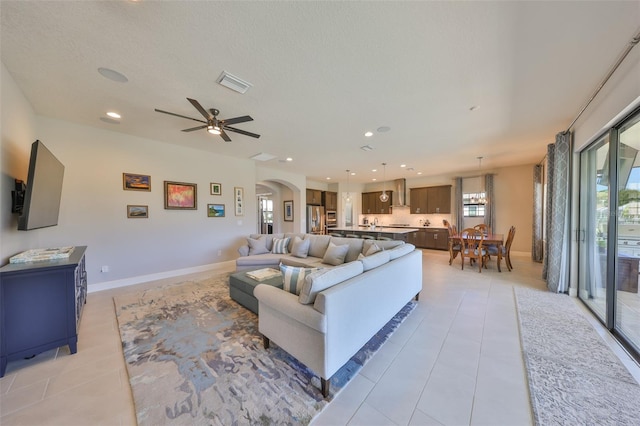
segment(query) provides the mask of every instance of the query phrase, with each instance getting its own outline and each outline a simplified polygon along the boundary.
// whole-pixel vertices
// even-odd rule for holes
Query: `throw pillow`
[[[307,258],[310,245],[310,240],[304,240],[297,236],[293,240],[291,254],[296,257],[303,258]]]
[[[305,278],[313,272],[318,270],[318,268],[309,268],[289,266],[280,263],[280,267],[283,277],[283,290],[287,291],[295,295],[299,295],[305,282]]]
[[[361,262],[354,261],[331,269],[320,269],[306,277],[303,288],[299,296],[299,302],[302,304],[311,304],[315,302],[317,294],[333,286],[343,282],[363,272],[363,266]]]
[[[277,254],[288,254],[288,250],[287,249],[290,238],[283,238],[282,239],[274,238],[273,241],[272,253]]]
[[[365,272],[372,269],[389,262],[390,258],[389,251],[381,251],[369,256],[360,255],[359,258],[363,265],[363,269]]]
[[[323,257],[322,263],[330,264],[335,266],[343,264],[348,251],[349,247],[348,245],[340,245],[338,246],[330,242],[328,247]]]
[[[263,239],[256,239],[248,238],[249,251],[248,255],[256,255],[270,252],[267,249],[265,243],[267,242]]]
[[[370,256],[383,250],[377,245],[378,244],[372,243],[367,250],[363,253],[365,257],[366,256]]]

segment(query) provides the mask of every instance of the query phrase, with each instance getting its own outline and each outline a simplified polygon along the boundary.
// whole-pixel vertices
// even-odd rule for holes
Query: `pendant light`
[[[385,203],[389,201],[389,196],[386,192],[386,163],[382,163],[383,167],[383,192],[379,197],[381,202]]]

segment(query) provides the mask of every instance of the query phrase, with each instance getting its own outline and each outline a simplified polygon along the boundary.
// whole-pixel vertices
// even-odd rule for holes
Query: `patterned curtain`
[[[456,227],[458,231],[462,231],[464,228],[464,220],[463,213],[464,215],[463,206],[463,190],[462,186],[463,180],[460,176],[455,179],[455,221]]]
[[[532,240],[532,260],[536,262],[542,262],[544,253],[543,246],[543,216],[544,212],[543,205],[543,175],[544,171],[543,166],[539,164],[534,166],[533,173],[533,217]]]
[[[543,265],[543,277],[547,282],[548,290],[558,293],[566,293],[569,288],[569,270],[570,230],[569,198],[572,132],[561,132],[556,135],[556,143],[548,146],[548,194],[546,210],[547,223]]]
[[[484,224],[488,226],[490,231],[495,234],[495,223],[494,204],[495,200],[494,195],[494,174],[486,174],[484,177],[484,184],[486,200],[487,200],[485,208]]]

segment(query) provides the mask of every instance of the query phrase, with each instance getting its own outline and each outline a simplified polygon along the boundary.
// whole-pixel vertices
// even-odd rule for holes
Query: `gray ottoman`
[[[258,284],[267,284],[279,288],[283,288],[283,277],[279,276],[261,281],[257,281],[246,275],[247,271],[241,271],[230,275],[229,280],[230,297],[237,302],[257,314],[258,314],[258,300],[254,297],[253,292],[255,288]],[[254,268],[253,270],[264,269],[262,268]]]

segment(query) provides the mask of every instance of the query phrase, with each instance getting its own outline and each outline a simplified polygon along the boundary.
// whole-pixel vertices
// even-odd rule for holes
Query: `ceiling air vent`
[[[243,94],[253,85],[225,71],[224,70],[216,82],[230,89]]]

